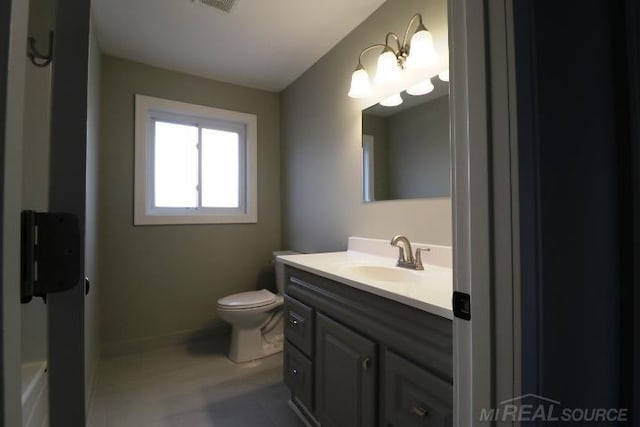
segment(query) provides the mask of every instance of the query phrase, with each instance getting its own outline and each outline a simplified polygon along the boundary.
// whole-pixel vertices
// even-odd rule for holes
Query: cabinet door
[[[388,427],[452,427],[453,411],[452,405],[453,395],[452,384],[444,381],[402,357],[390,351],[386,351],[384,363],[384,375],[386,387],[384,391],[385,403],[384,425]]]
[[[376,344],[360,335],[325,316],[318,312],[316,320],[316,352],[315,356],[316,374],[316,416],[323,427],[370,427],[375,425],[376,413],[376,379],[377,363]]]

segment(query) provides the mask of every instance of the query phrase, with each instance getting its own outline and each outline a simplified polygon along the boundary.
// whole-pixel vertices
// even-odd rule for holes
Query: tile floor
[[[303,423],[296,417],[287,403],[289,395],[282,381],[282,353],[254,362],[237,365],[228,360],[221,345],[208,346],[200,344],[179,348],[169,348],[146,353],[131,355],[102,361],[98,369],[97,379],[90,411],[88,427],[304,427]]]

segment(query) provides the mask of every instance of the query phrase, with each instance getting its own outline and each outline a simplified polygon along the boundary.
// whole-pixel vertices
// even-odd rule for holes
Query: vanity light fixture
[[[406,89],[407,93],[414,96],[418,96],[427,94],[434,90],[434,86],[431,81],[431,78],[426,80],[418,83]]]
[[[422,15],[418,13],[411,18],[407,26],[402,42],[397,34],[390,32],[385,36],[385,44],[376,44],[369,46],[361,51],[356,68],[352,75],[351,86],[348,95],[353,98],[363,98],[371,94],[371,87],[368,74],[362,64],[362,58],[365,53],[376,48],[383,48],[382,52],[378,58],[376,74],[374,79],[375,83],[380,85],[390,82],[397,81],[403,68],[427,68],[437,61],[438,56],[434,48],[432,35],[423,24]],[[407,40],[411,29],[416,22],[419,22],[409,44]],[[392,45],[390,38],[396,39],[395,49]]]
[[[403,100],[400,94],[398,93],[397,93],[385,99],[380,102],[380,105],[388,107],[393,107],[402,104]]]

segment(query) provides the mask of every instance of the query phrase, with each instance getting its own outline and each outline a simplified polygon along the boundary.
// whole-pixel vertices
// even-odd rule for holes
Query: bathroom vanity
[[[393,258],[349,250],[348,252],[289,256],[279,260],[285,264],[285,330],[284,381],[291,391],[291,404],[310,425],[364,427],[452,426],[453,391],[452,386],[452,313],[443,295],[451,296],[450,268],[426,265],[424,274],[395,267]],[[434,282],[432,288],[443,292],[432,292],[435,301],[429,301],[430,277]],[[413,285],[428,291],[417,297]]]

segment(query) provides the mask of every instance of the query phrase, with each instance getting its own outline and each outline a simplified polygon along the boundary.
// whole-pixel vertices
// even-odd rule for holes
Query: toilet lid
[[[276,300],[276,295],[265,289],[262,290],[238,293],[224,297],[218,300],[217,304],[221,307],[234,308],[238,309],[245,308],[253,308],[263,306],[272,303]]]

